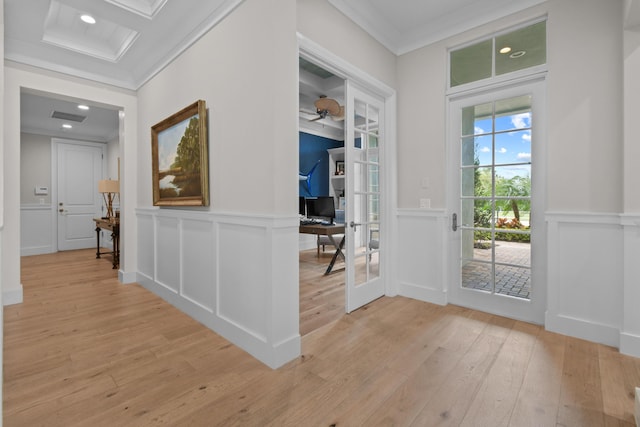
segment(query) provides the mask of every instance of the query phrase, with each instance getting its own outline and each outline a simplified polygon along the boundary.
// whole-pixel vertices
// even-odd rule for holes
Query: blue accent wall
[[[307,190],[306,181],[300,181],[299,188],[299,195],[306,197],[329,196],[329,158],[327,150],[332,148],[343,147],[344,142],[309,134],[303,132],[299,132],[299,172],[304,175],[308,173],[318,160],[322,160],[311,177],[311,195]]]

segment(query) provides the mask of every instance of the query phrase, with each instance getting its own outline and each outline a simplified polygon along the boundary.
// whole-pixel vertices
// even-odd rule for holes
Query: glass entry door
[[[380,174],[382,149],[384,142],[384,102],[354,87],[353,83],[347,81],[346,92],[347,106],[345,150],[346,158],[346,214],[347,260],[346,295],[347,312],[350,312],[384,295],[384,285],[381,275],[381,257],[383,253],[384,231],[382,226],[383,212],[381,203],[382,193]]]
[[[542,212],[534,212],[535,176],[536,151],[538,118],[536,85],[496,92],[451,103],[452,133],[451,143],[453,177],[456,205],[452,214],[451,225],[454,236],[454,258],[452,274],[455,280],[451,290],[451,302],[524,320],[541,321],[542,312],[535,300],[542,292],[536,293],[532,263],[532,238],[538,225],[534,220]]]

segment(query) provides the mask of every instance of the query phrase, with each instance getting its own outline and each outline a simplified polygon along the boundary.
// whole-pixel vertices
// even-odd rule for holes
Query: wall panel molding
[[[292,258],[297,260],[298,248],[298,216],[250,215],[241,213],[149,208],[136,209],[138,221],[138,281],[145,287],[240,347],[270,367],[276,368],[298,356],[300,352],[298,270],[291,271]]]
[[[399,295],[423,301],[441,305],[447,304],[446,278],[448,274],[447,264],[448,262],[446,238],[446,214],[444,210],[406,209],[397,209],[397,224],[398,244],[396,258],[397,286]]]
[[[43,205],[23,204],[20,208],[20,233],[21,237],[20,242],[20,256],[26,256],[53,253],[57,251],[57,246],[54,241],[51,226],[53,220],[52,205]]]
[[[623,273],[623,230],[620,214],[598,213],[582,213],[551,212],[546,214],[548,241],[548,292],[547,311],[545,315],[545,326],[548,330],[616,347],[620,347],[620,335],[623,319],[624,280]]]

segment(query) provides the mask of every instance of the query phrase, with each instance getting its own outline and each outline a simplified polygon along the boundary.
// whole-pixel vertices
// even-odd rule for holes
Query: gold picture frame
[[[199,100],[151,127],[153,206],[209,206],[208,143],[208,125],[206,104],[203,100]]]

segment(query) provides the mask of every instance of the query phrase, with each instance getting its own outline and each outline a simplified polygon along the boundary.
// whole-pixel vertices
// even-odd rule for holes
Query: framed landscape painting
[[[197,101],[151,127],[152,145],[152,166],[153,202],[154,206],[208,206],[209,202],[208,167],[208,136],[206,103],[202,100]]]

